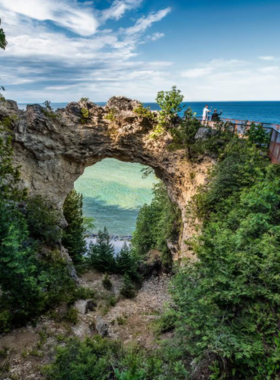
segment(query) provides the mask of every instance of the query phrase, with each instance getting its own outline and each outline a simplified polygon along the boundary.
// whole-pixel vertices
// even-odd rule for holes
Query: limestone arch
[[[205,159],[198,163],[193,163],[187,160],[184,150],[171,151],[167,148],[171,141],[171,137],[168,132],[157,139],[152,139],[151,134],[154,124],[149,119],[138,116],[134,111],[140,102],[123,97],[112,97],[104,108],[88,101],[76,102],[69,103],[66,108],[55,111],[49,111],[39,105],[29,105],[25,111],[19,110],[15,102],[9,101],[0,106],[0,116],[16,115],[13,127],[14,139],[14,160],[16,164],[21,166],[21,172],[23,183],[29,190],[30,194],[39,194],[48,197],[61,208],[65,198],[74,186],[74,182],[83,174],[85,168],[94,164],[106,158],[113,158],[126,162],[136,162],[151,167],[159,178],[165,183],[170,199],[177,204],[182,211],[183,228],[179,244],[179,255],[184,256],[189,254],[185,241],[192,233],[185,214],[185,208],[192,195],[196,192],[198,186],[204,182],[209,166],[213,165],[209,159]]]

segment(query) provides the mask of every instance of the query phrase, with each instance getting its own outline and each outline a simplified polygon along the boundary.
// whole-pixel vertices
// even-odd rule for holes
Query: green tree
[[[0,29],[0,47],[1,49],[5,49],[7,45],[6,37],[3,29],[1,27]],[[0,26],[1,24],[1,18],[0,20]]]
[[[181,214],[176,204],[170,201],[166,188],[163,183],[160,183],[155,186],[153,191],[154,197],[150,205],[145,205],[140,209],[137,220],[135,231],[133,235],[132,244],[133,248],[136,252],[136,254],[142,256],[146,254],[149,250],[154,249],[160,250],[167,266],[169,268],[171,263],[170,258],[170,252],[167,245],[168,240],[175,244],[178,239],[181,223]]]
[[[89,249],[88,261],[90,266],[99,271],[105,273],[116,273],[116,263],[114,249],[113,245],[110,242],[110,236],[105,226],[103,231],[99,231],[98,234],[96,244],[92,244]]]
[[[181,104],[185,96],[181,95],[181,91],[176,88],[174,85],[170,91],[161,91],[157,93],[156,101],[161,109],[159,113],[158,123],[153,132],[153,137],[156,137],[162,133],[169,126],[173,125],[174,122],[178,113],[182,111]]]
[[[68,225],[63,231],[62,239],[62,243],[68,250],[69,254],[72,259],[74,263],[81,263],[83,260],[83,256],[86,251],[86,243],[84,238],[85,232],[83,213],[82,209],[83,205],[83,199],[82,195],[76,192],[76,190],[72,190],[67,196],[64,203],[63,208],[63,212]]]
[[[279,167],[271,165],[256,146],[248,140],[232,140],[228,145],[220,162],[214,170],[210,183],[195,200],[200,204],[198,216],[204,221],[201,234],[192,242],[193,248],[199,260],[182,268],[174,280],[171,289],[177,321],[175,323],[177,344],[185,354],[190,354],[197,363],[203,358],[209,357],[208,364],[216,374],[214,378],[241,379],[276,379],[280,366],[280,338],[278,333],[280,302],[280,281],[279,277],[280,265],[279,245],[280,239],[280,176]]]

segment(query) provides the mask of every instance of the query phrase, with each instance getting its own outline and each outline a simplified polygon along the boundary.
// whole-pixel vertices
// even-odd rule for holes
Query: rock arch
[[[21,166],[22,179],[30,194],[39,194],[48,197],[61,207],[67,194],[71,191],[77,178],[81,176],[87,166],[91,166],[105,158],[113,158],[128,162],[137,162],[151,167],[167,187],[170,198],[177,203],[182,212],[184,226],[179,244],[180,255],[186,256],[187,250],[184,240],[192,234],[185,217],[185,207],[192,195],[196,192],[197,186],[204,182],[208,168],[212,163],[206,159],[198,164],[187,161],[184,150],[169,151],[168,146],[172,138],[168,133],[156,140],[151,138],[150,134],[153,127],[152,122],[145,118],[139,116],[132,110],[139,105],[138,101],[128,99],[124,97],[112,97],[104,108],[88,101],[70,102],[65,109],[59,109],[55,112],[50,111],[38,105],[28,105],[26,111],[19,110],[16,103],[12,101],[7,101],[0,106],[0,118],[9,115],[16,115],[13,127],[14,137],[14,160],[16,164]]]

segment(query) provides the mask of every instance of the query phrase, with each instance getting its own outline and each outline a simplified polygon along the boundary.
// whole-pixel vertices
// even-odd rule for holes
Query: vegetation
[[[140,281],[140,278],[138,272],[139,259],[128,247],[125,243],[119,254],[115,255],[114,248],[110,241],[110,237],[108,232],[106,228],[104,230],[98,232],[97,240],[96,244],[92,244],[89,249],[88,262],[89,266],[103,273],[114,274],[112,273],[123,275],[127,274],[129,277],[135,281]]]
[[[151,111],[150,107],[147,107],[145,108],[142,103],[140,106],[135,108],[133,111],[135,114],[143,118],[145,118],[151,121],[154,121],[156,117],[155,118],[155,114]]]
[[[152,352],[146,353],[137,347],[133,347],[125,350],[119,342],[100,338],[98,336],[92,339],[89,338],[82,342],[77,339],[72,339],[67,342],[66,346],[62,347],[58,347],[55,361],[52,365],[45,367],[45,372],[47,379],[54,380],[73,380],[82,379],[86,380],[95,379],[138,380],[167,380],[171,379],[178,380],[182,380],[187,378],[187,373],[183,366],[182,362],[176,359],[176,352],[160,353],[156,355]]]
[[[173,244],[177,242],[181,224],[181,213],[177,206],[171,202],[168,196],[166,188],[163,183],[161,183],[154,186],[154,196],[151,205],[144,205],[140,210],[138,216],[135,230],[132,241],[132,245],[137,255],[142,256],[142,257],[152,249],[159,250],[162,254],[163,265],[169,270],[172,264],[172,259],[166,242],[171,241]]]
[[[6,37],[3,29],[1,27],[0,29],[0,47],[1,49],[5,49],[7,45]],[[1,18],[0,20],[0,26],[1,24]]]
[[[182,110],[181,104],[185,96],[181,95],[181,91],[176,88],[174,85],[170,91],[160,91],[157,96],[156,101],[159,105],[161,109],[159,112],[158,123],[153,132],[151,137],[155,138],[162,134],[167,127],[173,126],[177,118],[177,116]]]
[[[85,232],[83,213],[82,209],[83,203],[83,199],[82,195],[76,192],[76,190],[72,190],[67,196],[64,203],[63,208],[63,213],[68,225],[63,231],[62,239],[62,243],[68,250],[70,256],[75,264],[80,264],[83,260],[83,256],[86,252],[86,243],[84,238]]]
[[[86,124],[88,122],[89,118],[89,110],[86,108],[81,108],[81,122],[82,124]]]
[[[116,113],[117,113],[115,108],[111,108],[108,113],[105,117],[105,119],[111,121],[115,121],[116,119]]]
[[[124,282],[120,292],[121,294],[122,295],[127,298],[134,298],[136,294],[135,293],[135,287],[132,282],[131,279],[128,274],[125,274],[124,277]]]
[[[211,182],[207,188],[203,188],[195,198],[192,205],[203,222],[202,234],[191,243],[199,261],[185,266],[174,279],[171,289],[176,317],[175,328],[178,345],[184,354],[191,354],[196,363],[208,357],[208,368],[212,374],[210,379],[278,379],[280,366],[279,345],[280,340],[278,331],[280,303],[279,295],[280,289],[280,282],[278,274],[280,269],[279,248],[280,231],[279,227],[280,217],[279,211],[280,201],[279,192],[280,186],[279,167],[271,165],[262,153],[262,144],[255,144],[251,135],[251,139],[241,140],[236,137],[228,144],[219,163],[213,172]]]
[[[23,324],[39,315],[62,300],[67,300],[68,295],[76,288],[68,273],[66,264],[62,260],[59,253],[57,244],[60,238],[59,219],[58,214],[47,200],[39,197],[31,198],[26,198],[26,192],[21,190],[19,186],[20,175],[19,168],[14,168],[12,164],[12,146],[10,133],[7,127],[13,121],[10,119],[0,123],[1,132],[0,143],[0,266],[0,285],[1,289],[0,304],[0,333],[9,331],[11,327]]]

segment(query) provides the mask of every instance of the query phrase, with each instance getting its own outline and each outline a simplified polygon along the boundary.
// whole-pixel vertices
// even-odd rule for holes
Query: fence
[[[268,148],[268,154],[270,158],[272,163],[280,164],[280,124],[275,124],[258,122],[242,120],[228,119],[222,118],[220,122],[228,123],[232,124],[236,133],[243,135],[245,130],[250,128],[251,124],[260,125],[270,133],[270,142]],[[215,122],[207,120],[205,121],[202,120],[202,116],[197,118],[203,123],[201,124],[211,127],[215,127]]]

